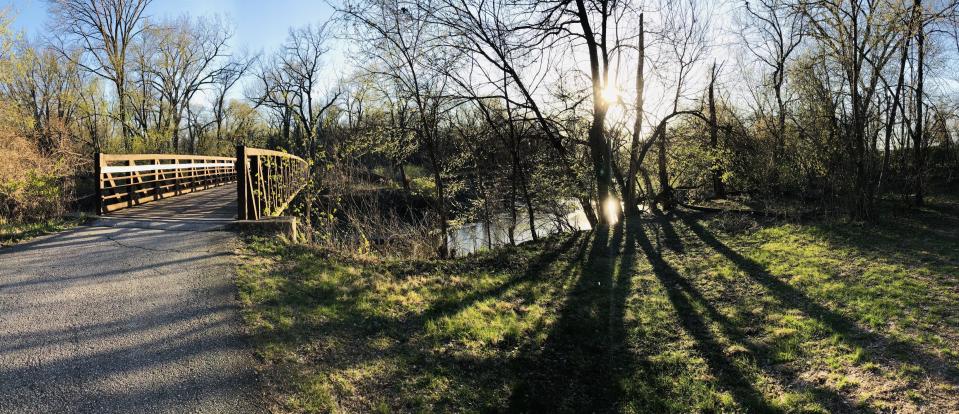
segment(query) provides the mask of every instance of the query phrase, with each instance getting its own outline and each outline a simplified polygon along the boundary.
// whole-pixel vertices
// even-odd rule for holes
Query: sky
[[[248,47],[251,53],[263,50],[268,52],[281,45],[287,35],[289,28],[320,23],[329,19],[332,14],[332,7],[324,0],[271,0],[267,1],[249,0],[153,0],[147,10],[147,15],[154,18],[171,17],[187,14],[194,16],[207,16],[220,15],[228,18],[235,26],[235,36],[230,43],[236,47]],[[43,34],[48,28],[48,11],[49,3],[45,0],[0,0],[0,9],[9,9],[14,19],[12,26],[13,31],[22,31],[31,38]]]
[[[152,0],[145,14],[152,19],[159,19],[187,14],[193,17],[220,15],[233,24],[234,34],[229,44],[234,52],[248,51],[251,55],[262,52],[265,57],[279,48],[286,39],[290,28],[325,22],[333,15],[333,9],[329,3],[323,0]],[[10,29],[24,34],[31,39],[43,36],[49,28],[49,2],[45,0],[0,0],[0,10],[6,10],[13,19]],[[342,75],[345,61],[343,44],[330,44],[331,50],[326,59],[328,63],[320,70],[327,87],[334,85],[338,76]],[[252,81],[248,78],[228,93],[229,99],[242,99],[245,88]],[[209,98],[203,92],[193,98],[200,104]]]

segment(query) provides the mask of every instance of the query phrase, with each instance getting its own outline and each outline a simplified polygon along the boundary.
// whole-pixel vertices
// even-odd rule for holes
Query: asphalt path
[[[217,218],[196,217],[178,221],[173,216],[154,223],[146,216],[135,220],[113,219],[44,237],[13,247],[0,249],[0,413],[105,413],[122,412],[165,413],[234,413],[263,412],[263,405],[250,347],[242,329],[233,281],[235,236],[208,222]],[[158,202],[182,206],[183,200],[205,200],[209,204],[227,202],[211,191]]]

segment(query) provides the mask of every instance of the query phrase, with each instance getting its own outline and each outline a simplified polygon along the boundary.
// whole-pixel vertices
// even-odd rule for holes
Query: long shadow
[[[432,303],[422,312],[401,317],[378,315],[373,315],[358,311],[360,295],[343,295],[337,287],[318,284],[302,290],[297,283],[292,283],[287,287],[281,288],[281,296],[271,301],[277,303],[298,303],[305,307],[320,306],[335,303],[338,308],[347,310],[345,317],[332,320],[324,320],[321,324],[314,326],[302,326],[313,334],[318,333],[352,336],[358,333],[368,336],[375,335],[387,335],[401,343],[405,343],[417,333],[422,333],[428,322],[455,314],[489,298],[498,297],[526,283],[537,280],[545,270],[561,256],[568,254],[575,245],[579,244],[577,256],[581,256],[586,246],[586,238],[579,235],[566,238],[563,242],[545,249],[530,261],[513,277],[493,287],[472,292],[466,295],[439,295],[442,299]],[[311,340],[309,335],[303,337],[296,335],[279,337],[271,333],[267,338],[260,335],[260,340],[279,341],[294,344]],[[418,352],[416,348],[404,349],[380,350],[375,354],[367,357],[384,357],[402,352]],[[354,358],[353,364],[361,364],[365,362],[367,358]],[[411,274],[418,274],[422,269],[403,269]],[[306,274],[306,271],[293,269],[293,274]],[[435,363],[436,356],[430,356]],[[483,268],[481,263],[476,267]]]
[[[724,256],[752,279],[764,287],[783,304],[798,310],[810,317],[819,321],[838,334],[845,340],[854,345],[870,349],[871,352],[894,362],[904,362],[917,363],[929,373],[954,385],[959,385],[959,372],[951,363],[936,355],[931,354],[909,343],[864,330],[853,320],[814,301],[798,289],[784,282],[771,274],[765,266],[740,254],[722,242],[690,216],[682,216],[682,220],[698,238],[711,248]]]
[[[564,275],[585,256],[590,240],[585,234],[578,234],[540,247],[541,251],[524,263],[515,262],[511,252],[499,259],[508,261],[511,277],[493,286],[463,295],[439,294],[440,300],[431,303],[424,311],[404,316],[372,315],[361,310],[360,295],[343,294],[336,286],[317,284],[305,289],[294,282],[281,289],[281,297],[272,299],[272,303],[297,303],[306,308],[334,304],[344,316],[332,320],[326,319],[313,324],[304,318],[296,330],[308,332],[302,336],[296,334],[279,336],[272,332],[255,333],[256,340],[282,343],[297,346],[305,341],[316,342],[318,338],[331,337],[342,343],[349,343],[345,350],[349,358],[340,353],[328,359],[327,369],[338,372],[364,368],[371,361],[403,361],[404,376],[386,380],[378,386],[388,387],[398,382],[414,380],[420,375],[440,375],[467,383],[479,377],[488,377],[492,381],[508,385],[510,377],[505,371],[509,370],[508,360],[503,358],[481,358],[455,353],[437,352],[425,333],[428,322],[452,315],[490,298],[508,296],[532,303],[531,298],[519,299],[531,294],[532,286],[543,283],[554,284],[558,276]],[[491,256],[472,259],[469,266],[446,269],[443,274],[468,273],[473,268],[502,268],[504,264]],[[428,271],[434,266],[449,266],[445,263],[429,263],[424,267],[401,268],[395,277],[402,278]],[[443,406],[454,405],[448,410],[455,410],[456,397],[443,395],[430,410],[444,411]],[[386,347],[372,347],[370,337],[388,337],[393,340]],[[563,255],[569,258],[569,267],[562,269],[550,269]],[[497,387],[480,387],[474,390],[473,398],[483,401],[479,396]],[[304,270],[293,269],[292,274],[303,274]],[[312,272],[320,271],[311,267]]]
[[[718,329],[729,339],[746,348],[757,360],[764,361],[772,360],[775,352],[766,345],[756,343],[749,339],[749,335],[737,324],[723,314],[686,278],[679,275],[676,271],[672,269],[662,274],[674,276],[668,279],[675,284],[671,287],[665,285],[667,290],[671,288],[677,288],[691,299],[691,303],[701,306],[708,317],[718,323]],[[776,370],[776,375],[784,378],[786,383],[801,384],[801,388],[814,396],[817,401],[830,408],[834,412],[870,412],[867,408],[857,406],[834,390],[804,381],[796,370],[780,365]],[[667,220],[656,220],[657,225],[671,229],[667,232],[675,233],[671,221]],[[661,255],[656,256],[662,259]]]
[[[653,221],[659,225],[653,227],[656,236],[655,238],[658,246],[661,245],[680,254],[685,253],[685,247],[682,240],[676,232],[674,228],[670,223],[670,219],[675,215],[671,212],[663,214],[657,214]]]
[[[517,286],[521,284],[535,279],[539,276],[561,256],[569,252],[582,236],[577,235],[568,238],[557,246],[552,247],[540,254],[528,264],[521,274],[513,277],[504,283],[490,289],[474,292],[464,297],[459,297],[454,300],[436,302],[416,318],[420,323],[447,315],[454,314],[475,304],[486,299],[500,296]],[[584,250],[586,244],[581,244],[580,250]]]
[[[709,328],[706,321],[697,311],[692,300],[701,297],[692,287],[662,256],[662,252],[654,248],[644,229],[636,230],[639,247],[651,264],[654,273],[666,291],[667,296],[675,309],[684,330],[694,338],[697,351],[705,358],[710,368],[723,387],[731,392],[737,402],[752,412],[771,412],[775,409],[763,398],[762,393],[753,386],[751,381],[743,371],[730,361],[723,353],[724,348]],[[715,316],[720,314],[713,309],[709,312]]]
[[[13,337],[0,339],[6,346],[0,356],[7,364],[0,364],[0,412],[41,412],[45,411],[118,412],[136,407],[148,411],[164,411],[192,404],[205,405],[205,409],[221,410],[210,404],[246,403],[236,395],[249,395],[253,401],[258,393],[254,371],[233,356],[242,355],[248,350],[245,333],[241,330],[236,305],[228,300],[233,290],[232,285],[222,283],[204,292],[210,296],[211,304],[187,303],[175,310],[153,313],[149,309],[136,313],[90,324],[52,329],[21,328]]]
[[[16,282],[0,283],[0,291],[42,287],[46,288],[58,286],[63,287],[68,286],[72,288],[100,283],[111,283],[124,278],[128,278],[133,274],[150,269],[159,270],[170,267],[180,266],[190,263],[216,259],[231,256],[230,251],[217,253],[197,255],[174,260],[168,260],[141,266],[130,266],[107,271],[69,276],[51,277],[43,278],[32,276]],[[147,277],[165,277],[161,274]]]
[[[42,233],[36,235],[37,238],[24,242],[4,247],[0,247],[0,256],[6,255],[6,254],[27,249],[25,246],[34,246],[46,243],[51,243],[63,239],[68,239],[77,233],[77,229],[73,229],[47,235]],[[8,242],[22,236],[24,232],[20,232],[17,236],[0,236],[0,243],[4,242]]]
[[[820,235],[827,239],[830,244],[853,248],[864,254],[871,254],[880,259],[887,259],[919,266],[936,265],[958,265],[955,253],[959,248],[959,204],[941,200],[932,200],[930,204],[920,209],[910,209],[905,213],[883,214],[868,226],[830,222],[813,224]]]
[[[623,318],[626,298],[630,288],[629,277],[632,273],[631,248],[623,256],[618,253],[624,237],[624,224],[618,224],[610,235],[609,227],[600,227],[593,232],[590,250],[578,279],[568,291],[558,317],[541,348],[529,350],[515,361],[514,369],[520,381],[513,389],[507,410],[513,412],[613,412],[622,404],[624,396],[621,378],[630,371]],[[613,278],[617,270],[614,265],[617,258],[622,260],[618,278]]]
[[[364,316],[362,327],[368,334],[383,333],[386,328],[391,329],[389,333],[404,341],[409,337],[411,332],[421,331],[429,321],[452,315],[470,307],[477,303],[491,298],[498,297],[523,284],[536,280],[560,257],[568,253],[579,241],[580,247],[576,248],[581,252],[585,251],[585,240],[580,241],[581,236],[567,237],[563,242],[545,250],[526,264],[521,273],[496,286],[473,292],[463,296],[456,295],[452,298],[445,298],[432,303],[423,311],[400,320],[378,316]],[[356,297],[351,298],[337,297],[337,292],[320,289],[304,293],[309,297],[332,301],[351,310],[357,306]],[[356,328],[356,320],[345,320],[338,322],[328,321],[323,324],[334,329],[346,328],[351,329]],[[281,303],[288,299],[280,298]]]
[[[60,343],[103,340],[112,341],[117,337],[158,328],[153,323],[160,321],[167,325],[173,326],[194,320],[206,319],[216,315],[218,320],[237,311],[236,306],[232,304],[220,304],[201,306],[187,306],[161,311],[151,310],[104,321],[76,326],[72,325],[53,329],[32,329],[28,331],[6,332],[0,334],[0,343],[5,344],[0,350],[0,357],[22,351],[37,352],[44,346],[53,343]],[[233,295],[232,286],[221,286],[207,291],[212,295]],[[16,313],[12,312],[7,315],[17,317]]]

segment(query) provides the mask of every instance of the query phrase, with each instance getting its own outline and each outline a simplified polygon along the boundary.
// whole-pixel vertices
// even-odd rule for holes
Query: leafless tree
[[[318,89],[321,83],[321,71],[323,60],[329,49],[326,44],[330,35],[327,23],[319,26],[310,25],[296,29],[291,29],[279,60],[282,69],[289,75],[285,78],[290,82],[289,89],[292,93],[292,98],[294,106],[294,114],[308,142],[308,150],[311,159],[315,159],[317,154],[318,136],[320,129],[319,123],[326,111],[332,107],[340,95],[339,91],[334,92],[323,101],[320,101]]]
[[[446,161],[443,142],[444,138],[439,128],[441,117],[447,110],[450,103],[446,93],[450,85],[449,77],[444,75],[447,69],[454,65],[456,57],[445,52],[449,50],[438,46],[437,27],[431,18],[436,5],[432,2],[411,2],[399,0],[348,3],[340,11],[351,28],[353,37],[369,48],[364,51],[374,73],[393,86],[396,93],[405,97],[412,103],[416,121],[412,128],[420,147],[425,151],[435,186],[436,206],[441,241],[439,251],[441,257],[449,256],[449,215],[446,183],[444,179],[444,168]]]
[[[868,130],[882,73],[897,48],[899,41],[899,28],[895,19],[905,11],[897,5],[875,0],[852,0],[841,4],[825,1],[802,1],[795,7],[805,16],[811,34],[836,66],[843,81],[843,94],[848,97],[849,117],[843,136],[845,148],[849,155],[847,165],[853,178],[853,185],[849,190],[849,209],[857,218],[868,218],[872,216],[874,199],[872,154],[867,151],[871,137]]]
[[[743,46],[763,65],[768,67],[772,72],[768,75],[767,85],[772,89],[776,106],[776,122],[770,131],[775,139],[775,162],[780,163],[785,152],[785,134],[787,114],[787,99],[785,92],[787,69],[790,60],[802,43],[806,33],[805,20],[801,14],[795,12],[790,3],[785,0],[754,0],[744,2],[745,18],[741,25],[740,36]]]
[[[154,87],[168,104],[170,111],[165,130],[172,133],[171,145],[175,152],[180,148],[180,124],[185,112],[189,110],[190,101],[201,89],[213,83],[214,79],[218,72],[217,62],[226,57],[228,52],[228,42],[232,35],[232,30],[222,21],[215,19],[198,18],[194,20],[186,16],[157,24],[150,32],[156,37],[157,53],[155,67]]]
[[[231,57],[226,63],[214,71],[211,81],[212,96],[211,105],[216,132],[215,139],[220,142],[223,138],[224,123],[227,116],[227,94],[248,72],[252,67],[259,57],[255,56],[250,57],[244,55]],[[239,139],[242,137],[233,137]]]
[[[117,94],[117,116],[125,143],[129,147],[130,130],[129,126],[126,101],[127,83],[126,71],[128,49],[134,40],[144,29],[144,11],[152,0],[48,0],[57,30],[60,34],[60,49],[65,56],[71,56],[67,44],[77,44],[87,53],[76,62],[82,67],[113,83]]]

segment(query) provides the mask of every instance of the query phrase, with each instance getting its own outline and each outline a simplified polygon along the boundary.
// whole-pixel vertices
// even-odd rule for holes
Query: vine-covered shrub
[[[63,178],[61,163],[52,161],[40,155],[29,141],[15,136],[6,138],[0,145],[0,221],[9,222],[36,221],[47,219],[62,214],[65,208],[62,182]]]
[[[63,194],[60,176],[44,171],[33,170],[28,172],[24,178],[0,182],[0,216],[4,216],[13,221],[29,221],[46,219],[63,214]]]

